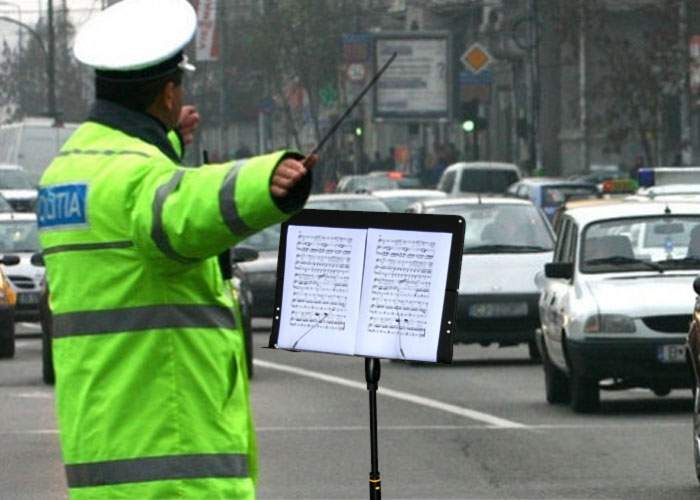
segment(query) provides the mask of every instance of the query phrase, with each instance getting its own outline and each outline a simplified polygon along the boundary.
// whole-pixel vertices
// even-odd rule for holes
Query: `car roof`
[[[567,210],[566,214],[574,219],[578,224],[583,225],[600,220],[623,218],[628,217],[662,215],[670,210],[671,214],[681,214],[685,215],[692,214],[700,215],[700,203],[684,201],[627,200],[626,201],[603,204],[574,207]]]
[[[0,212],[0,222],[4,222],[17,220],[18,221],[36,221],[36,214],[31,212]]]
[[[317,201],[347,200],[365,200],[372,199],[376,200],[377,198],[369,194],[363,193],[328,193],[324,194],[315,194],[308,197],[308,202]]]
[[[380,198],[398,198],[415,196],[417,197],[424,196],[447,197],[446,193],[442,191],[431,189],[393,189],[391,190],[377,190],[371,191],[371,195]]]
[[[473,204],[490,204],[527,205],[532,206],[532,201],[519,198],[500,196],[459,196],[457,197],[449,197],[422,201],[416,203],[421,205],[424,208],[432,208],[446,206]]]
[[[511,163],[501,162],[496,162],[480,161],[478,162],[459,162],[451,165],[447,167],[446,171],[449,170],[476,169],[496,169],[513,170],[519,172],[519,169],[517,165]]]
[[[596,187],[596,184],[580,180],[576,180],[553,177],[530,177],[528,178],[524,178],[517,182],[519,184],[540,185],[544,186],[549,185],[574,186]]]

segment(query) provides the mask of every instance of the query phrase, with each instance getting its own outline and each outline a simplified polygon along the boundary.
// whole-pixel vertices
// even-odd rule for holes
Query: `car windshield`
[[[0,169],[0,189],[34,189],[28,177],[24,171],[20,170],[6,170]]]
[[[573,199],[583,198],[597,194],[597,188],[594,186],[588,186],[584,185],[580,186],[572,185],[567,185],[557,186],[556,185],[543,187],[543,207],[560,207],[566,200]]]
[[[334,210],[363,211],[384,212],[389,212],[388,206],[378,199],[368,198],[353,199],[349,198],[341,198],[337,199],[329,198],[318,200],[309,200],[304,208],[311,209]]]
[[[510,185],[518,181],[518,177],[515,171],[491,168],[476,169],[472,168],[468,168],[463,170],[460,182],[460,192],[487,193],[505,193]]]
[[[458,215],[462,216],[466,221],[465,231],[464,254],[481,253],[512,253],[547,252],[553,249],[553,237],[544,219],[538,210],[531,205],[519,204],[496,204],[492,203],[482,204],[473,203],[460,205],[447,205],[430,208],[426,213]]]
[[[650,217],[626,218],[592,223],[585,229],[581,246],[581,271],[587,273],[626,272],[652,270],[659,272],[677,269],[700,269],[700,216],[680,216],[661,215]]]
[[[40,251],[36,221],[30,220],[26,221],[12,221],[0,222],[0,253],[12,253],[19,252],[32,253]]]

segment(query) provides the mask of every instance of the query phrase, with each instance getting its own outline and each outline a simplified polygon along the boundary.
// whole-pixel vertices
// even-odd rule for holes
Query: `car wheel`
[[[569,382],[568,378],[565,373],[558,369],[551,361],[545,350],[542,360],[545,379],[545,389],[547,402],[551,404],[565,404],[569,402],[571,397]]]
[[[696,476],[700,483],[700,392],[696,386],[694,393],[693,425],[693,445]]]
[[[3,332],[4,336],[0,337],[0,358],[13,358],[15,354],[15,338],[14,323],[11,324],[13,325],[8,327],[7,331]]]
[[[529,359],[532,361],[536,362],[540,362],[541,360],[541,356],[535,340],[530,340],[528,343],[528,347]]]
[[[572,373],[570,379],[571,404],[572,410],[578,413],[590,413],[594,412],[599,408],[600,402],[600,391],[597,380],[584,377]]]

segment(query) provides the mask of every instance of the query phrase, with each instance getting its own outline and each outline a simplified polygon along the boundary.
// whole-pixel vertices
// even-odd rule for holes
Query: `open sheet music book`
[[[290,223],[287,227],[284,253],[280,252],[279,259],[284,259],[279,315],[275,319],[276,338],[272,347],[295,350],[312,351],[372,357],[438,362],[438,346],[443,332],[444,306],[454,235],[449,232],[402,230],[372,227],[360,228],[295,225]]]

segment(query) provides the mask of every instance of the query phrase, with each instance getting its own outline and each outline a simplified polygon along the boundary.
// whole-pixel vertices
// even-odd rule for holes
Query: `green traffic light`
[[[475,122],[472,120],[465,120],[462,125],[462,129],[466,132],[470,132],[474,131],[475,127]]]
[[[363,132],[363,131],[362,127],[356,127],[355,130],[355,135],[359,137],[362,136]]]

